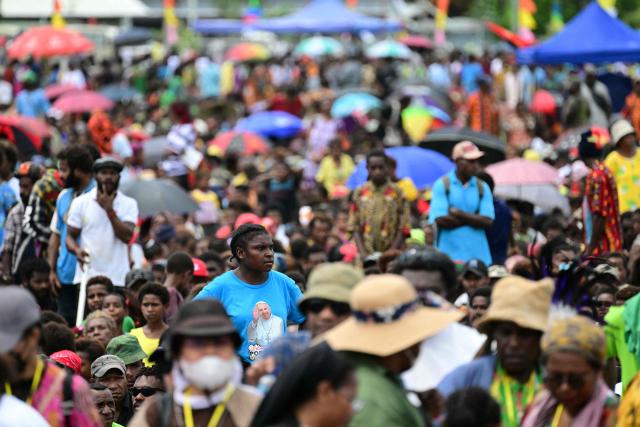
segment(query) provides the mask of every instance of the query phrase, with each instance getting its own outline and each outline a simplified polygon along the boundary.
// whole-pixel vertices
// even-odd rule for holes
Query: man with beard
[[[4,385],[4,394],[20,399],[35,408],[51,426],[100,427],[102,423],[91,398],[88,385],[80,376],[69,373],[52,362],[39,358],[39,345],[42,334],[42,328],[40,324],[40,310],[34,298],[27,290],[14,286],[0,287],[0,355],[11,360],[10,371],[12,375]]]
[[[78,286],[74,279],[77,264],[75,254],[69,251],[66,245],[67,229],[66,220],[73,200],[79,196],[87,193],[95,187],[92,172],[93,157],[88,149],[81,145],[71,145],[58,154],[58,166],[65,188],[60,194],[56,202],[56,210],[52,218],[51,227],[52,234],[49,243],[48,258],[51,271],[51,283],[58,292],[58,311],[66,319],[69,324],[74,324],[77,310],[78,292]]]
[[[130,269],[128,245],[133,235],[136,222],[138,218],[138,206],[135,200],[125,195],[118,190],[120,175],[124,165],[112,158],[107,157],[96,160],[93,166],[97,186],[73,201],[67,218],[68,234],[66,240],[67,249],[76,255],[78,262],[74,282],[79,282],[84,269],[88,269],[88,277],[103,275],[109,277],[115,286],[124,287],[126,275]]]

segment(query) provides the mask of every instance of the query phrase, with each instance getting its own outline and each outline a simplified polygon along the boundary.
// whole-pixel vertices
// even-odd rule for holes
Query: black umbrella
[[[151,31],[145,28],[138,28],[134,27],[125,30],[120,33],[115,37],[113,41],[116,46],[128,46],[144,44],[145,43],[152,39],[153,35]]]
[[[169,179],[160,179],[148,180],[139,179],[123,183],[122,188],[123,193],[137,200],[140,216],[145,217],[154,215],[161,212],[166,212],[178,214],[191,213],[198,210],[198,206],[185,190]]]
[[[421,147],[437,151],[445,155],[450,158],[454,145],[459,142],[466,140],[470,141],[477,145],[480,149],[486,153],[484,162],[489,163],[494,163],[505,159],[506,143],[494,136],[486,133],[473,131],[467,128],[460,128],[450,127],[436,130],[428,134],[423,142],[419,144]]]

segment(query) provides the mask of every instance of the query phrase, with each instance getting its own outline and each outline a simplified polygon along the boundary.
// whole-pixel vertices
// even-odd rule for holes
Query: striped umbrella
[[[301,41],[294,50],[294,55],[301,56],[305,55],[313,57],[326,56],[340,56],[344,54],[344,49],[340,42],[330,37],[316,36]]]
[[[393,40],[385,40],[375,43],[366,50],[366,55],[370,58],[389,58],[406,59],[410,58],[412,54],[410,49],[400,42]]]
[[[227,131],[219,134],[212,140],[208,144],[208,152],[211,147],[216,147],[226,154],[235,153],[248,155],[263,154],[267,152],[270,148],[268,142],[264,140],[261,136],[251,132],[239,131]]]
[[[254,43],[240,43],[227,50],[225,57],[226,60],[242,62],[247,61],[257,61],[269,59],[270,55],[268,49],[261,45]]]

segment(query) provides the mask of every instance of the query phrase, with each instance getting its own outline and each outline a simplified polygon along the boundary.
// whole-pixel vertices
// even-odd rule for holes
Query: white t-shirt
[[[0,427],[14,427],[18,426],[23,427],[48,427],[49,423],[33,408],[22,401],[10,395],[3,395],[0,399]]]
[[[124,286],[126,273],[130,270],[128,246],[116,237],[106,211],[97,203],[97,187],[78,197],[72,201],[67,220],[67,225],[81,230],[79,245],[90,253],[90,263],[88,273],[88,278],[100,275],[108,276],[115,286]],[[138,206],[135,200],[118,191],[113,203],[113,207],[118,218],[123,222],[136,223],[138,216]],[[79,283],[82,279],[82,271],[78,263],[75,274],[74,283]]]

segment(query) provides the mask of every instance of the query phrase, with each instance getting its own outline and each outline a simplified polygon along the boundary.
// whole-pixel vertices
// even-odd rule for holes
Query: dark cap
[[[143,269],[132,269],[126,274],[125,279],[125,283],[127,288],[131,288],[136,284],[141,281],[148,282],[153,281],[153,276],[150,270]]]
[[[123,169],[123,164],[116,159],[112,157],[103,157],[96,160],[93,165],[93,170],[96,174],[99,170],[107,168],[115,169],[119,174]]]
[[[35,299],[31,293],[22,287],[14,286],[6,286],[0,288],[0,352],[3,353],[12,349],[20,340],[24,332],[30,327],[36,324],[40,318],[40,309]]]
[[[173,318],[170,329],[171,338],[170,343],[172,347],[174,343],[173,339],[178,336],[212,337],[230,335],[233,339],[237,348],[240,344],[241,340],[235,328],[223,306],[219,301],[212,299],[205,299],[190,302],[183,305]]]
[[[485,263],[478,259],[474,258],[466,262],[463,267],[461,274],[463,276],[467,274],[467,273],[471,273],[479,277],[488,277],[488,269]]]

